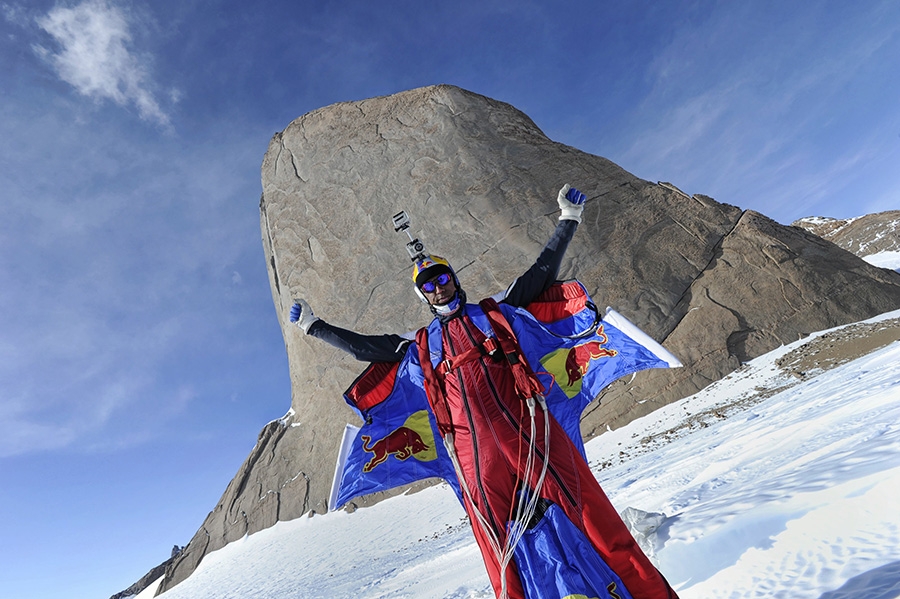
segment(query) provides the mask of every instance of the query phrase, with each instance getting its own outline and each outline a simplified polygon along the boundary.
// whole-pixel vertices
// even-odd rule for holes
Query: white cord
[[[456,471],[462,489],[469,502],[471,509],[475,516],[478,524],[486,535],[490,544],[492,550],[499,563],[503,552],[501,551],[499,538],[477,506],[469,488],[464,475],[455,450],[452,433],[448,433],[444,438],[444,443]],[[506,571],[505,566],[501,570],[501,592],[497,599],[508,599],[508,595],[506,577]]]
[[[508,599],[507,580],[506,576],[508,566],[514,555],[515,550],[535,513],[540,500],[540,494],[549,465],[549,451],[550,419],[548,409],[543,395],[536,395],[544,414],[544,456],[542,468],[534,489],[528,495],[525,502],[520,499],[517,503],[516,514],[509,527],[504,545],[501,549],[499,537],[477,506],[465,478],[456,452],[452,432],[444,436],[444,443],[456,471],[460,484],[479,525],[487,537],[493,552],[500,566],[501,592],[498,599]],[[523,478],[526,483],[530,480],[534,472],[536,434],[535,397],[527,399],[530,419],[530,438]]]
[[[540,494],[545,478],[549,462],[549,446],[550,424],[547,408],[544,398],[539,395],[538,399],[544,413],[545,430],[544,441],[544,457],[542,469],[534,488],[528,495],[525,502],[519,500],[516,516],[511,524],[506,540],[504,569],[508,564],[514,554],[515,549],[527,529],[527,525],[533,518],[541,498]],[[536,428],[534,406],[534,398],[528,400],[531,424],[531,440],[529,444],[528,460],[525,469],[524,481],[530,480],[534,471]]]

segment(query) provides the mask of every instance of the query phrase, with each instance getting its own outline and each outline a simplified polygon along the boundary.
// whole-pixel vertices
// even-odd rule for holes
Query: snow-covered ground
[[[875,266],[900,271],[900,251],[887,251],[866,256],[862,259]]]
[[[660,528],[641,541],[683,599],[772,597],[790,599],[895,599],[900,597],[900,341],[826,371],[809,366],[821,355],[812,343],[852,336],[849,328],[840,328],[785,346],[753,361],[703,391],[588,443],[588,459],[617,509],[631,508],[665,516]],[[397,497],[352,514],[339,512],[281,523],[208,555],[189,579],[161,596],[165,599],[428,598],[492,598],[476,546],[452,491],[441,485],[415,494]],[[873,320],[882,324],[900,317],[896,311]],[[138,597],[150,599],[154,585]]]

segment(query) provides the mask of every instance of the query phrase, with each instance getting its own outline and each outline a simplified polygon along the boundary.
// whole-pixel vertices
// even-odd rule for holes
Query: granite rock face
[[[744,362],[814,332],[895,309],[898,301],[897,273],[874,267],[831,243],[801,229],[783,226],[756,212],[745,211],[733,229],[719,243],[709,264],[685,291],[672,313],[679,322],[666,336],[665,345],[687,365],[676,371],[649,371],[640,374],[625,391],[623,383],[614,383],[583,418],[583,431],[587,434],[603,431],[608,423],[615,428],[664,404],[692,393],[727,374]]]
[[[180,551],[180,547],[178,552],[174,551],[171,558],[153,568],[146,574],[128,588],[111,596],[110,599],[132,599],[148,587],[165,574],[166,569],[172,564]]]
[[[317,315],[334,324],[369,334],[408,332],[427,324],[431,313],[413,295],[405,235],[394,233],[391,216],[405,209],[427,250],[451,260],[471,301],[502,291],[533,262],[557,223],[556,191],[567,182],[588,195],[584,218],[567,253],[561,277],[581,279],[599,306],[612,306],[670,349],[686,364],[681,370],[640,372],[633,381],[614,383],[583,417],[583,430],[588,437],[697,391],[752,358],[806,334],[900,308],[900,274],[872,267],[852,254],[801,229],[782,226],[764,216],[699,195],[688,196],[670,184],[642,181],[606,159],[549,140],[526,115],[509,105],[448,85],[417,89],[391,96],[329,106],[303,115],[273,137],[262,164],[261,229],[275,307],[282,324],[293,388],[289,415],[264,427],[258,444],[190,544],[168,569],[162,591],[184,579],[208,551],[280,521],[325,511],[339,441],[345,423],[359,421],[340,396],[365,366],[302,332],[286,320],[294,298],[305,297]]]

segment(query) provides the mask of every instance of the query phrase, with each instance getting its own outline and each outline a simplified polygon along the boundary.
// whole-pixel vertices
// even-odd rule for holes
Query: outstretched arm
[[[517,307],[527,306],[556,281],[561,263],[569,243],[581,219],[585,197],[582,193],[566,184],[560,191],[557,199],[561,209],[558,225],[550,239],[533,265],[522,275],[515,280],[507,291],[504,302]]]
[[[305,300],[297,300],[291,310],[290,319],[307,334],[322,340],[337,348],[349,353],[358,360],[366,362],[397,362],[402,360],[410,341],[398,335],[364,335],[332,325],[316,317]]]

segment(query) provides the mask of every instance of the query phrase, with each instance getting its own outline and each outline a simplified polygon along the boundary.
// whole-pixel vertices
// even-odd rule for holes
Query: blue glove
[[[306,333],[308,333],[309,328],[315,321],[319,320],[313,313],[308,303],[302,299],[297,299],[291,309],[290,314],[290,321],[294,323]]]
[[[574,220],[579,223],[581,222],[581,217],[584,207],[586,196],[577,189],[567,184],[559,191],[557,200],[561,210],[561,214],[558,220]]]

